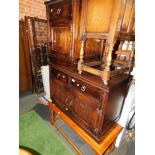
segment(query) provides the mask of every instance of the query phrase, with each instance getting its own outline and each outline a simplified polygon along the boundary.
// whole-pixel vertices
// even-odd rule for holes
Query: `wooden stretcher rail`
[[[116,139],[120,132],[122,131],[123,127],[122,128],[119,124],[115,123],[112,127],[105,135],[102,142],[99,144],[93,139],[82,129],[75,123],[55,105],[53,103],[49,103],[50,107],[53,112],[57,113],[57,115],[71,127],[83,140],[93,148],[98,155],[102,155],[108,148]],[[51,117],[52,121],[53,123],[54,121],[53,117],[52,119]],[[69,143],[72,145],[70,142]]]

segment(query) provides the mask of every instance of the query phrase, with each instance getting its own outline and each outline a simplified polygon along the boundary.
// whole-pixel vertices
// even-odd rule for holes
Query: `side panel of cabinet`
[[[115,87],[111,90],[110,91],[108,95],[108,99],[107,101],[105,114],[104,121],[102,125],[102,134],[106,132],[104,131],[108,131],[107,130],[111,125],[112,124],[119,119],[119,118],[121,114],[122,108],[124,103],[124,99],[125,99],[127,93],[129,80],[127,80]]]

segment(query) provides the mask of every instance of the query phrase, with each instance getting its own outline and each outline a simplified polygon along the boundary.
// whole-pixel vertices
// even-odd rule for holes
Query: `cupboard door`
[[[54,101],[57,106],[66,113],[72,113],[72,109],[73,101],[74,96],[73,95],[65,85],[66,84],[64,84],[61,82],[57,80],[53,80],[52,82],[51,89],[51,95],[52,95],[51,97]]]
[[[69,54],[71,47],[71,35],[69,27],[54,27],[53,30],[53,49],[52,47],[53,51],[54,51],[58,53],[60,53]]]
[[[60,22],[55,22],[50,25],[52,25],[51,29],[50,44],[49,50],[50,52],[50,61],[53,63],[63,65],[68,65],[70,62],[72,58],[73,53],[72,49],[73,44],[72,43],[72,33],[71,29],[72,25],[68,22],[64,23]]]
[[[81,93],[77,91],[76,93],[74,90],[74,94],[75,92],[76,94],[74,98],[73,105],[73,113],[75,117],[79,120],[80,120],[80,124],[83,124],[87,128],[94,133],[96,131],[94,131],[97,125],[97,121],[98,117],[97,110],[99,108],[97,103],[94,99],[84,95]]]

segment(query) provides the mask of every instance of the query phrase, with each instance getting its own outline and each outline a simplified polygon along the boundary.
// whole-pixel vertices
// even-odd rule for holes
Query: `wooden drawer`
[[[100,95],[102,91],[98,88],[94,87],[93,86],[86,83],[82,81],[72,77],[70,79],[70,83],[73,88],[73,89],[77,89],[78,90],[82,93],[86,95],[88,95],[95,98],[95,99],[99,101],[97,102],[100,102]]]
[[[64,0],[63,2],[59,2],[54,4],[50,6],[51,11],[50,15],[50,19],[53,20],[57,20],[61,19],[60,20],[64,19],[71,20],[72,18],[72,0]]]
[[[52,79],[56,79],[64,83],[67,83],[69,77],[68,76],[68,75],[60,71],[56,70],[52,68],[51,69],[51,77]]]

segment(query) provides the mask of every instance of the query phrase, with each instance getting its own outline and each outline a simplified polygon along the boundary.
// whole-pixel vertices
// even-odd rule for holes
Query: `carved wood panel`
[[[52,100],[53,98],[55,102],[59,107],[60,108],[65,111],[69,111],[72,112],[73,100],[74,97],[72,93],[70,93],[72,92],[68,90],[63,83],[58,81],[59,80],[53,80],[52,87],[51,85],[51,90]]]
[[[53,30],[53,36],[52,43],[53,41],[53,46],[52,50],[55,52],[62,53],[66,53],[64,54],[68,53],[69,54],[71,47],[71,35],[69,27],[55,27],[51,30]]]
[[[77,91],[74,91],[75,95],[75,97],[73,103],[73,112],[76,117],[81,120],[84,121],[85,124],[92,129],[94,129],[96,127],[97,123],[98,114],[97,113],[97,109],[99,109],[99,106],[97,102],[92,98],[87,97],[89,96],[84,95],[81,93]]]

